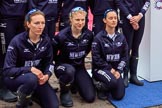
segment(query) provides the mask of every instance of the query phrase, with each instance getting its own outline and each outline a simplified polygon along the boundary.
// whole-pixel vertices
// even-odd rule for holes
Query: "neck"
[[[111,34],[111,35],[115,33],[115,28],[109,28],[111,27],[108,28],[107,26],[105,30],[107,31],[107,33]]]
[[[72,33],[73,37],[77,38],[81,35],[81,31],[76,29],[72,27],[71,30],[72,28]]]
[[[40,41],[40,35],[34,35],[36,34],[29,33],[29,39],[34,43],[36,43]]]

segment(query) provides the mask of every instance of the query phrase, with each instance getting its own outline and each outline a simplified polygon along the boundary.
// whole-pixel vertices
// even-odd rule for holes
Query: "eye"
[[[41,22],[42,25],[46,24],[44,23],[46,22]]]
[[[80,19],[76,19],[76,21],[80,21]]]
[[[36,22],[33,24],[39,25],[40,23],[41,22]]]
[[[112,17],[107,18],[110,20],[111,20],[114,18]]]
[[[81,19],[81,21],[85,21],[85,19]]]

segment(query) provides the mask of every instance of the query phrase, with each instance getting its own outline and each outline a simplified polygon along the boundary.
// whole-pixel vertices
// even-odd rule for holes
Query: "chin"
[[[83,29],[83,27],[79,27],[76,29],[81,30]]]

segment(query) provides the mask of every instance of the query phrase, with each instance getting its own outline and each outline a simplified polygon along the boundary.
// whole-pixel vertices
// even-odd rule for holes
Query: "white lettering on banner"
[[[120,59],[120,54],[107,54],[106,56],[106,60],[109,61],[119,61]]]
[[[38,66],[41,60],[40,58],[39,60],[29,61],[25,61],[25,66]]]
[[[85,56],[85,51],[80,51],[82,52],[70,52],[69,57],[71,59],[75,59],[80,58],[84,56]]]

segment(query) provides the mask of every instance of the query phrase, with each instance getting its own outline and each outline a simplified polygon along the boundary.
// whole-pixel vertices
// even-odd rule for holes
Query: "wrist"
[[[143,16],[144,15],[140,12],[138,15],[142,18]]]

